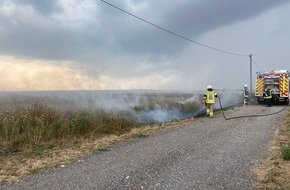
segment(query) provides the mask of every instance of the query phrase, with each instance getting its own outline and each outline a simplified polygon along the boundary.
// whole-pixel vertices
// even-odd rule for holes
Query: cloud
[[[18,90],[22,91],[29,90],[89,90],[96,89],[100,90],[113,89],[159,89],[160,86],[166,86],[176,79],[172,73],[152,73],[149,75],[138,77],[130,77],[124,78],[112,76],[95,74],[95,76],[89,75],[87,74],[73,63],[71,62],[59,62],[58,64],[41,60],[32,60],[16,59],[11,57],[1,56],[0,59],[0,89],[5,91]]]
[[[95,21],[96,16],[98,16],[98,9],[96,4],[95,1],[91,1],[85,0],[86,1],[68,0],[63,0],[61,1],[57,1],[56,3],[61,11],[55,12],[54,12],[50,15],[50,19],[51,19],[59,23],[72,28],[72,30],[75,26],[76,28],[84,26],[88,23],[95,23],[96,19]]]
[[[85,75],[80,71],[76,71],[69,67],[69,63],[64,62],[58,65],[55,65],[48,62],[43,62],[39,60],[19,60],[9,57],[5,57],[1,56],[0,59],[0,76],[1,74],[0,89],[3,90],[58,90],[65,89],[69,90],[80,89],[89,89],[95,86],[97,87],[100,83],[99,78],[91,78]]]
[[[23,2],[19,1],[6,0],[1,2],[0,7],[0,19],[7,25],[1,32],[0,39],[3,45],[1,46],[0,51],[6,54],[28,56],[47,59],[57,59],[94,61],[105,52],[108,54],[120,55],[125,54],[152,54],[155,56],[170,55],[176,55],[184,48],[188,47],[189,43],[127,15],[99,1],[87,0],[79,2],[75,0],[47,1],[38,1],[32,0]],[[277,1],[265,0],[262,4],[257,1],[230,1],[226,0],[218,1],[184,1],[186,0],[169,4],[164,1],[125,1],[125,4],[120,2],[116,3],[120,7],[168,29],[198,41],[201,34],[220,27],[245,20],[260,14],[266,10],[282,4],[288,1]],[[160,7],[164,7],[164,11],[160,11]]]
[[[38,12],[44,16],[48,16],[52,13],[61,11],[60,7],[57,5],[58,1],[44,0],[38,1],[40,0],[24,0],[26,1],[20,0],[8,1],[6,0],[6,2],[14,3],[15,5],[26,6],[31,6]]]
[[[203,33],[222,27],[250,19],[268,10],[287,2],[285,1],[274,2],[270,0],[263,1],[263,4],[251,1],[235,1],[224,0],[220,1],[181,1],[178,3],[169,4],[164,1],[158,3],[151,1],[147,3],[149,8],[145,10],[149,14],[142,16],[142,11],[135,13],[138,15],[157,25],[193,40],[198,41]],[[116,20],[111,19],[111,22],[115,23],[118,28],[114,28],[114,35],[116,36],[117,42],[122,48],[126,49],[126,53],[130,52],[137,54],[151,53],[155,56],[169,54],[176,56],[181,51],[189,46],[189,42],[151,26],[116,10],[120,13]],[[161,7],[166,10],[158,13]],[[117,24],[117,22],[122,22],[122,25]],[[126,10],[126,7],[119,5]]]
[[[161,89],[202,89],[210,83],[219,88],[238,88],[248,81],[248,57],[236,57],[220,53],[187,41],[165,32],[111,7],[100,1],[90,0],[79,1],[75,0],[44,1],[32,0],[2,0],[0,4],[0,55],[6,59],[10,57],[6,62],[1,61],[1,73],[6,73],[5,76],[13,74],[19,75],[13,79],[8,77],[11,86],[2,82],[0,89],[15,89],[19,90],[30,89],[142,89],[146,88]],[[266,0],[262,1],[255,0],[233,1],[229,0],[211,1],[195,0],[183,0],[170,2],[163,0],[139,0],[111,1],[107,0],[117,6],[151,22],[195,41],[220,49],[236,53],[248,54],[253,53],[257,64],[269,67],[283,68],[287,67],[287,46],[289,39],[288,35],[290,28],[288,23],[289,13],[289,1],[285,0],[278,1]],[[41,78],[43,74],[47,75],[46,79]],[[20,72],[25,72],[30,75],[26,76]],[[29,68],[35,69],[30,72]],[[234,77],[235,83],[231,82]]]

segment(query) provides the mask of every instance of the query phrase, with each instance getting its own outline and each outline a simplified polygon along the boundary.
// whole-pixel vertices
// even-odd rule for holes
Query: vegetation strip
[[[257,182],[254,187],[254,188],[258,190],[271,189],[290,189],[290,111],[288,111],[287,117],[280,127],[275,133],[274,138],[269,147],[268,152],[268,156],[265,161],[264,161],[253,169],[254,172],[257,176]]]
[[[105,92],[95,92],[94,97],[98,99],[91,100],[91,95],[84,101],[67,98],[62,96],[53,98],[44,97],[24,96],[21,93],[16,96],[4,96],[0,98],[0,184],[11,181],[20,177],[40,170],[44,168],[66,163],[70,160],[81,156],[87,153],[99,153],[106,150],[109,146],[129,138],[145,138],[152,132],[177,125],[171,121],[179,121],[186,118],[192,118],[194,113],[198,110],[199,106],[198,101],[194,101],[191,93],[173,93],[169,92],[159,93],[141,93]],[[109,105],[95,104],[99,101],[109,101],[115,105]],[[73,95],[78,97],[78,93]],[[86,106],[88,102],[90,105]]]
[[[127,120],[122,117],[118,117],[100,112],[89,115],[90,113],[78,111],[73,114],[71,112],[71,118],[65,122],[64,113],[55,111],[41,104],[36,103],[27,109],[21,110],[14,109],[11,113],[2,113],[1,118],[0,130],[2,130],[0,159],[0,184],[14,181],[28,174],[38,172],[39,170],[54,166],[68,163],[70,160],[78,158],[89,153],[96,153],[107,150],[107,148],[113,144],[118,143],[130,138],[143,138],[154,132],[163,130],[191,122],[191,119],[165,124],[140,125],[133,120]],[[58,130],[51,125],[52,129],[57,130],[53,132],[55,138],[50,138],[45,129],[50,126],[49,124],[54,124],[59,116],[67,127],[62,130]],[[33,125],[38,126],[33,128],[28,128]],[[22,124],[30,123],[26,127]],[[50,119],[54,122],[49,123]],[[102,127],[96,127],[97,124]],[[92,123],[88,124],[89,120]],[[51,116],[56,117],[52,119]]]

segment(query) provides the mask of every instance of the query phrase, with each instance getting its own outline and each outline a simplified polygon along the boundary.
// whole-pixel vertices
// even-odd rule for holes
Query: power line
[[[223,53],[237,56],[248,57],[248,55],[240,54],[235,53],[223,50],[210,46],[206,45],[190,39],[181,35],[164,28],[146,20],[133,14],[110,3],[104,0],[99,0],[106,4],[119,10],[125,13],[142,21],[146,23],[164,31],[171,34],[188,41],[204,47],[217,51]]]
[[[261,66],[260,68],[254,60],[253,61],[254,63],[257,68],[261,71],[262,71]]]

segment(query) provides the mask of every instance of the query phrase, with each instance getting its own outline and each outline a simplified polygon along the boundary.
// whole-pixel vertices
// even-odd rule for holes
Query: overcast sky
[[[141,89],[184,90],[188,91],[203,89],[209,84],[218,89],[242,89],[245,84],[250,84],[250,60],[248,55],[253,53],[253,74],[257,71],[267,71],[271,69],[290,69],[290,0],[284,0],[177,0],[108,0],[106,1],[152,23],[193,41],[224,51],[245,56],[233,55],[214,50],[180,38],[139,20],[99,0],[0,0],[0,90],[67,90],[82,89],[91,90],[118,89]]]

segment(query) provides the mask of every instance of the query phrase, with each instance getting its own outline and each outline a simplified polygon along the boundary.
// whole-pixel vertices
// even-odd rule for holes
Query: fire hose
[[[260,114],[256,115],[250,115],[240,116],[232,117],[228,118],[225,116],[224,109],[222,106],[221,100],[219,96],[218,97],[221,110],[222,113],[225,120],[228,120],[242,118],[257,117],[261,117],[273,115],[277,114],[285,110],[287,110],[285,109],[289,106],[286,106],[282,109],[276,112],[267,114],[263,114],[259,115]]]

